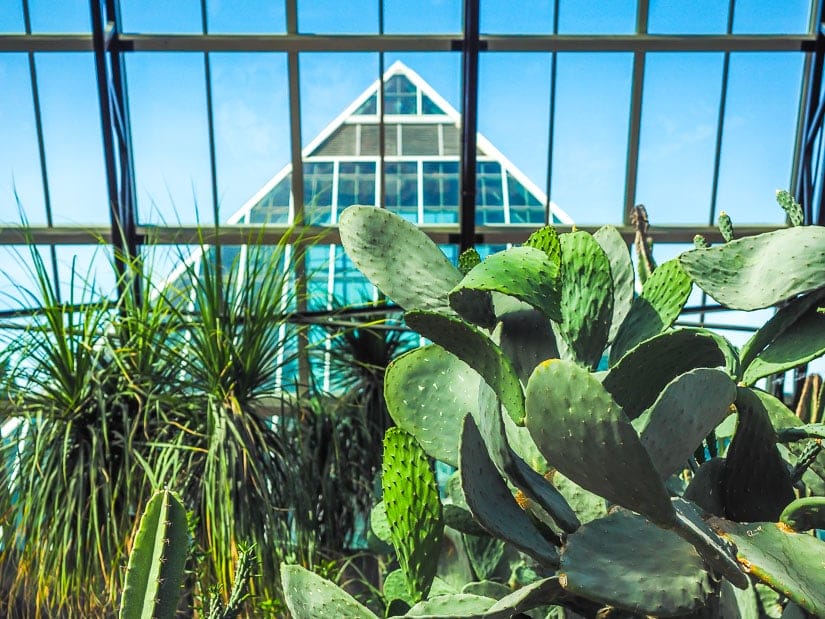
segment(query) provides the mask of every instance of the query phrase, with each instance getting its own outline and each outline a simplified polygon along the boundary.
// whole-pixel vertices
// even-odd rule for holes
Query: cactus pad
[[[702,464],[694,475],[683,496],[697,505],[706,512],[721,517],[725,515],[724,492],[722,485],[725,463],[724,458],[712,458]]]
[[[678,259],[697,285],[717,301],[731,309],[750,310],[764,308],[822,286],[822,274],[825,270],[825,227],[810,226],[783,229],[750,237],[741,238],[721,246],[684,252]]]
[[[613,312],[610,324],[608,342],[613,342],[619,329],[631,307],[635,292],[634,283],[634,271],[628,246],[619,232],[614,226],[606,225],[598,229],[593,236],[602,248],[609,259],[610,268],[613,286]]]
[[[670,260],[659,266],[646,281],[640,295],[633,300],[631,308],[617,334],[610,351],[610,365],[614,365],[621,357],[638,344],[669,328],[678,317],[690,294],[692,283],[689,276],[685,273],[677,260]]]
[[[384,456],[382,474],[382,485],[384,501],[392,542],[405,577],[410,597],[417,601],[426,595],[435,576],[443,533],[443,523],[440,499],[434,474],[426,455],[411,435],[397,428],[390,428],[384,436]]]
[[[510,542],[521,551],[533,557],[546,566],[558,566],[558,555],[556,550],[535,528],[529,518],[516,502],[511,492],[488,455],[485,444],[474,421],[469,415],[465,418],[462,432],[460,469],[462,486],[466,501],[475,519],[493,535]]]
[[[464,593],[438,596],[418,603],[409,610],[405,617],[417,617],[421,619],[474,618],[483,617],[496,600],[482,596]]]
[[[515,247],[491,255],[471,270],[462,280],[450,295],[451,306],[461,315],[465,315],[465,307],[473,308],[482,302],[483,295],[493,291],[516,298],[543,312],[550,320],[560,320],[560,280],[558,264],[551,261],[543,251],[530,247]]]
[[[657,527],[642,517],[624,510],[618,510],[606,517],[586,524],[576,533],[570,536],[562,552],[559,579],[562,585],[567,591],[635,613],[658,616],[672,616],[689,613],[703,606],[713,592],[713,587],[702,560],[693,547],[671,531]]]
[[[777,190],[776,195],[777,202],[786,213],[791,226],[801,226],[804,221],[804,214],[801,206],[790,192],[783,190]]]
[[[527,413],[526,424],[536,444],[549,463],[566,476],[582,486],[610,501],[646,515],[656,523],[670,523],[674,515],[667,492],[648,454],[621,408],[595,377],[575,363],[557,360],[541,364],[533,373],[527,387]]]
[[[822,564],[825,553],[825,543],[811,536],[787,531],[782,524],[770,522],[758,522],[742,524],[720,519],[711,519],[710,523],[719,533],[736,544],[738,561],[743,565],[750,575],[786,596],[808,612],[820,617],[825,616],[825,571]]]
[[[588,233],[580,231],[561,235],[562,261],[561,309],[562,319],[557,325],[557,333],[566,344],[575,360],[593,369],[600,361],[608,340],[613,310],[613,284],[609,259],[597,241]]]
[[[661,334],[642,343],[621,359],[605,376],[602,383],[630,419],[635,419],[651,406],[668,383],[679,375],[699,367],[717,367],[726,365],[725,340],[705,330],[693,329],[681,329]]]
[[[736,398],[736,385],[724,371],[707,368],[697,368],[678,377],[668,384],[653,405],[639,420],[644,420],[644,426],[640,431],[640,439],[663,480],[684,467],[698,445],[729,413],[730,406]],[[663,266],[653,273],[655,278]]]
[[[750,388],[738,387],[736,405],[739,417],[736,431],[727,452],[723,482],[727,517],[740,522],[767,521],[776,521],[785,506],[795,498],[789,473],[776,447],[776,436],[765,406],[757,395]]]
[[[510,359],[517,374],[522,382],[526,383],[535,367],[542,361],[549,358],[558,358],[559,356],[554,335],[550,321],[539,311],[528,307],[521,309],[516,309],[499,315],[499,328],[493,335],[498,337],[499,345],[506,356]]]
[[[482,332],[461,320],[437,313],[417,310],[405,313],[405,321],[409,327],[452,353],[479,373],[484,380],[496,393],[513,419],[518,424],[523,424],[524,410],[523,391],[518,377],[511,363],[498,346]],[[458,411],[459,415],[465,411]]]
[[[414,436],[427,454],[453,466],[458,466],[458,446],[463,415],[476,409],[480,379],[476,372],[453,354],[436,345],[429,345],[406,353],[395,359],[386,370],[384,385],[384,394],[389,413],[397,425]]]
[[[329,581],[298,565],[291,565],[283,564],[281,568],[281,578],[284,595],[287,606],[294,619],[316,619],[320,617],[346,617],[352,619],[378,619],[376,615],[358,602],[350,595]]]
[[[559,266],[561,262],[561,248],[559,236],[556,230],[551,226],[545,226],[531,233],[524,245],[542,250],[552,262]]]
[[[462,274],[447,258],[432,240],[412,223],[389,211],[369,206],[350,206],[342,212],[339,218],[339,228],[342,244],[355,265],[380,290],[404,309],[421,308],[452,312],[447,304],[448,294],[461,280]]]

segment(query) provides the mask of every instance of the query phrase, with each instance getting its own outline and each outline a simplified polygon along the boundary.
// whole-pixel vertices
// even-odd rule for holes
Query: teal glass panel
[[[457,161],[454,162],[423,162],[423,195],[424,223],[458,223],[459,187],[458,169],[459,165]]]
[[[317,225],[330,223],[331,214],[333,179],[333,162],[311,162],[304,164],[304,186],[305,216],[308,223]]]
[[[385,166],[385,176],[386,208],[415,223],[418,221],[418,195],[417,162],[387,162]]]

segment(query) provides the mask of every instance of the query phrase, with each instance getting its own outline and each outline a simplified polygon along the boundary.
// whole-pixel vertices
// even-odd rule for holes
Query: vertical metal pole
[[[379,131],[378,139],[379,143],[379,199],[378,203],[380,208],[386,208],[386,180],[385,173],[386,167],[385,163],[386,153],[385,135],[386,131],[385,122],[384,97],[385,81],[384,83],[385,61],[385,55],[382,50],[379,54],[379,84],[376,96],[376,102],[379,121],[378,127]],[[378,0],[378,17],[379,35],[384,35],[384,0]]]
[[[136,191],[134,179],[134,163],[131,138],[131,126],[126,78],[125,60],[117,43],[117,36],[120,31],[121,22],[119,0],[105,0],[106,19],[112,30],[110,34],[110,44],[107,49],[110,61],[109,68],[111,72],[109,87],[113,113],[111,120],[114,125],[119,169],[119,215],[125,252],[131,261],[139,258],[137,234],[137,222]],[[136,300],[141,298],[141,280],[135,276],[132,281],[133,292]]]
[[[207,120],[209,148],[213,225],[217,232],[220,225],[220,219],[217,180],[214,123],[211,72],[209,52],[204,52],[204,65],[205,89],[207,112]],[[200,0],[202,31],[203,35],[208,35],[208,24],[206,0]],[[216,241],[213,246],[215,251],[216,273],[221,274],[222,268],[221,241]],[[218,281],[220,286],[221,279],[219,276]]]
[[[44,198],[46,221],[49,227],[53,227],[53,213],[52,209],[45,151],[45,146],[38,83],[34,53],[30,51],[27,53],[33,108],[35,119],[39,159],[41,171],[41,179]],[[50,245],[49,250],[52,270],[53,284],[57,302],[61,302],[61,295],[56,250],[55,245]],[[22,5],[25,31],[28,36],[32,33],[28,0],[23,0]]]
[[[460,237],[460,252],[473,247],[475,238],[477,135],[478,79],[479,32],[479,0],[464,0],[464,20],[462,62],[462,129],[461,174]]]
[[[628,138],[624,207],[622,222],[629,223],[630,210],[635,207],[639,152],[643,89],[646,56],[644,51],[636,51],[634,55],[632,84]],[[636,22],[636,34],[642,35],[647,33],[649,0],[638,0]]]
[[[120,203],[117,181],[117,164],[115,154],[115,139],[113,125],[112,102],[110,98],[107,59],[106,29],[114,26],[110,22],[105,25],[100,0],[89,0],[92,20],[92,35],[100,110],[107,192],[110,209],[111,230],[118,294],[123,295],[124,291],[125,277],[131,258],[130,249],[124,238],[123,217],[124,213]]]
[[[291,49],[287,52],[288,58],[289,102],[292,169],[291,179],[295,221],[305,225],[304,201],[305,203],[302,158],[301,115],[300,94],[299,59],[297,50]],[[292,265],[294,270],[295,282],[296,305],[299,312],[305,312],[307,308],[307,289],[306,256],[307,244],[299,239],[294,246]],[[305,395],[310,385],[311,373],[308,355],[309,338],[306,329],[302,328],[298,334],[298,396]],[[286,0],[287,34],[298,34],[297,0]]]
[[[545,215],[545,225],[553,224],[550,206],[551,200],[553,165],[555,122],[557,73],[557,61],[558,53],[554,51],[551,54],[549,108],[548,154],[548,160],[546,190]],[[554,10],[552,34],[557,37],[559,30],[559,0],[554,0]]]

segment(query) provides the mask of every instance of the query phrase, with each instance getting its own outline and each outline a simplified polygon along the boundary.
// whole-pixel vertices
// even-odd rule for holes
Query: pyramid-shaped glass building
[[[382,206],[417,224],[458,224],[460,197],[460,114],[413,70],[398,61],[384,73],[384,205],[381,204],[380,172],[381,168],[379,95],[379,79],[363,92],[303,150],[304,218],[310,225],[335,225],[342,210],[353,204]],[[480,133],[477,138],[476,225],[545,224],[546,208],[551,223],[572,224],[570,217],[550,201],[548,205],[545,194]],[[309,247],[306,266],[309,309],[319,310],[374,301],[378,294],[349,260],[340,244]],[[228,220],[230,224],[291,224],[296,216],[291,189],[291,163],[280,170]],[[287,385],[296,377],[297,363],[286,364],[281,384]],[[457,259],[457,246],[442,246],[447,255]],[[224,263],[240,248],[225,248]],[[478,248],[483,255],[496,248],[487,246]],[[323,338],[319,332],[311,340]],[[330,385],[328,375],[323,384]]]

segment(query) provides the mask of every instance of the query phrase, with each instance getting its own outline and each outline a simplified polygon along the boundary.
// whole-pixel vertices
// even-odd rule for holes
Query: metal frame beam
[[[479,27],[480,13],[479,0],[465,0],[464,5],[464,33],[462,55],[462,84],[460,180],[461,189],[459,223],[460,223],[459,248],[461,252],[473,247],[475,242],[477,140],[478,82],[479,48]]]

